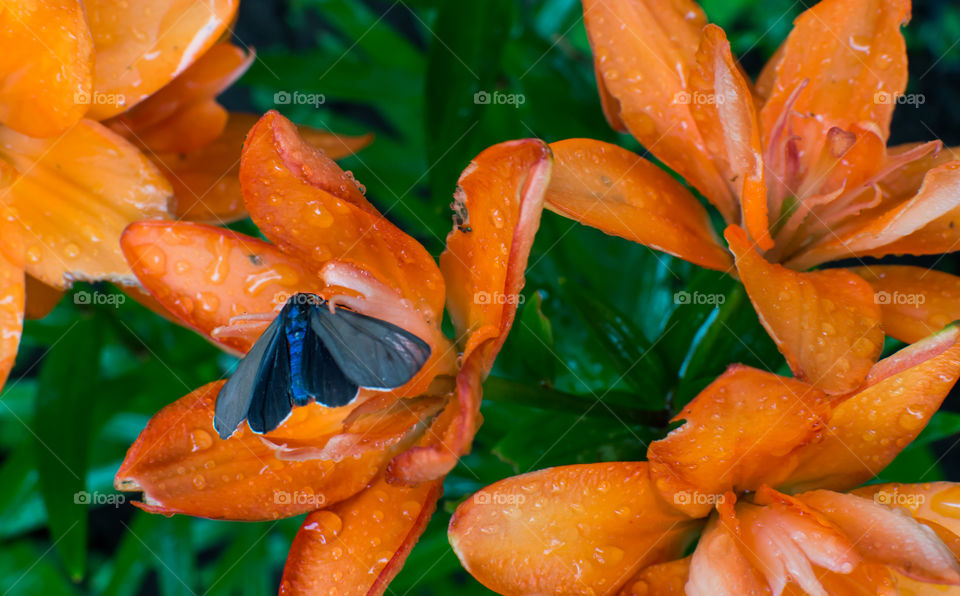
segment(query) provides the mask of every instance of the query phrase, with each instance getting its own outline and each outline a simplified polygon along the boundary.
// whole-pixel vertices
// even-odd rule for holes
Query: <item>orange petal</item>
[[[318,292],[324,287],[320,279],[302,264],[264,241],[222,228],[185,222],[137,222],[126,229],[121,240],[124,253],[137,277],[153,298],[189,326],[214,341],[244,354],[266,326],[249,326],[249,332],[243,334],[244,326],[239,324],[236,333],[221,335],[213,333],[217,328],[230,326],[230,318],[246,314],[271,313],[291,295],[299,291]]]
[[[155,415],[130,449],[115,478],[115,485],[119,490],[144,492],[142,509],[165,514],[179,513],[216,519],[261,520],[292,516],[336,503],[355,495],[373,479],[393,452],[371,450],[356,458],[349,458],[339,462],[315,459],[297,460],[276,446],[293,443],[323,445],[322,441],[336,435],[351,407],[326,408],[313,404],[295,409],[284,425],[265,435],[256,435],[244,424],[229,439],[221,440],[213,428],[214,402],[225,381],[218,381],[204,386],[169,405]]]
[[[734,196],[740,197],[743,224],[762,251],[774,247],[770,236],[767,209],[767,191],[764,179],[763,149],[757,111],[754,106],[752,89],[732,56],[729,43],[722,29],[714,25],[706,25],[697,55],[697,67],[691,79],[690,108],[706,145],[724,179],[728,181]]]
[[[78,0],[57,0],[46,2],[4,2],[0,9],[0,31],[4,49],[0,57],[0,123],[21,133],[36,137],[49,137],[61,134],[81,120],[88,107],[92,82],[93,44],[84,16],[84,7]]]
[[[856,495],[873,500],[877,503],[891,507],[897,507],[905,509],[916,519],[931,528],[956,556],[960,556],[960,489],[958,483],[946,482],[935,482],[919,484],[907,484],[893,483],[869,485],[853,491]]]
[[[620,592],[620,596],[684,596],[684,589],[689,572],[690,562],[690,557],[649,566],[645,568],[632,579],[626,583],[624,589]]]
[[[120,101],[95,100],[89,112],[91,118],[105,119],[132,107],[157,91],[181,73],[216,43],[232,21],[238,6],[237,0],[213,0],[209,2],[196,2],[192,0],[153,0],[148,3],[119,3],[112,0],[85,0],[84,5],[96,53],[94,84],[94,98],[119,98]]]
[[[152,153],[185,153],[199,149],[212,142],[224,131],[229,118],[227,110],[214,100],[209,99],[184,106],[157,125],[134,130],[136,141],[146,147]]]
[[[713,507],[713,500],[707,497],[728,491],[754,490],[765,483],[774,484],[785,478],[796,464],[795,451],[818,438],[829,409],[829,401],[823,393],[805,383],[741,365],[734,365],[702,391],[675,419],[687,421],[663,439],[650,444],[647,455],[651,465],[651,474],[667,500],[693,516],[703,516]]]
[[[848,392],[859,386],[882,350],[883,334],[880,328],[881,313],[869,284],[848,271],[838,269],[801,273],[768,262],[755,251],[742,228],[731,226],[726,230],[725,235],[736,258],[738,272],[762,323],[796,375],[831,395]]]
[[[620,104],[619,118],[640,143],[709,198],[729,222],[739,221],[736,200],[712,161],[690,109],[688,83],[693,69],[701,31],[706,21],[703,11],[691,0],[586,0],[584,4],[584,20],[604,87]]]
[[[891,566],[900,573],[917,580],[954,585],[960,584],[960,566],[952,553],[930,528],[916,521],[902,510],[890,508],[871,499],[824,490],[819,490],[798,495],[797,499],[817,510],[845,533],[865,559]]]
[[[263,233],[281,248],[318,268],[334,258],[359,264],[399,291],[431,320],[440,322],[444,298],[444,281],[433,259],[419,243],[381,216],[365,198],[351,175],[344,173],[332,160],[309,145],[298,134],[294,125],[274,110],[265,114],[249,133],[244,145],[240,170],[240,178],[246,203],[251,216]]]
[[[24,247],[19,225],[9,208],[3,207],[0,211],[0,388],[2,388],[15,362],[22,333],[25,303],[24,259]]]
[[[241,147],[246,135],[260,117],[244,113],[231,113],[223,133],[212,142],[196,150],[186,153],[168,153],[152,154],[151,158],[171,182],[176,200],[175,214],[179,218],[205,223],[224,224],[244,218],[247,214],[241,193],[239,177]],[[360,150],[370,143],[372,135],[351,137],[337,135],[305,127],[299,127],[300,134],[313,146],[323,151],[332,159],[339,159]]]
[[[801,153],[815,158],[811,151],[833,126],[849,131],[855,125],[865,124],[876,127],[885,141],[889,135],[889,125],[897,97],[904,91],[907,81],[907,64],[905,43],[899,28],[910,18],[910,0],[823,0],[797,18],[776,65],[776,78],[761,114],[764,130],[769,133],[788,105],[789,97],[803,81],[808,81],[792,109],[793,128],[798,133]]]
[[[476,157],[460,176],[454,207],[459,223],[447,236],[446,249],[439,259],[449,293],[447,304],[466,361],[478,346],[493,338],[484,355],[484,374],[488,371],[513,322],[531,247],[538,227],[553,161],[550,150],[541,140],[525,139],[497,144],[486,149]]]
[[[45,284],[60,288],[67,287],[73,280],[108,280],[132,284],[134,280],[120,250],[119,237],[124,228],[133,221],[166,218],[171,189],[160,172],[132,145],[100,124],[86,120],[55,139],[34,139],[7,129],[0,129],[0,159],[7,159],[21,174],[9,187],[0,190],[0,196],[15,208],[20,222],[25,229],[27,272]]]
[[[821,442],[807,446],[798,454],[801,464],[786,482],[794,491],[817,487],[843,491],[871,479],[890,463],[902,449],[916,437],[938,409],[960,374],[960,330],[952,325],[940,333],[908,347],[875,365],[867,379],[868,387],[837,405],[829,420],[829,427]]]
[[[594,59],[594,73],[602,108],[604,115],[611,127],[616,131],[622,133],[628,132],[626,125],[620,118],[619,114],[621,109],[619,101],[610,93],[605,84],[596,57]]]
[[[25,307],[24,314],[25,318],[33,320],[42,318],[48,315],[56,306],[65,292],[47,285],[37,280],[31,276],[25,276]]]
[[[882,326],[886,334],[906,343],[914,343],[942,329],[951,322],[960,318],[960,277],[923,267],[887,265],[872,265],[850,269],[867,281],[874,290],[882,313]]]
[[[824,262],[846,258],[867,256],[880,257],[887,255],[907,252],[911,254],[935,254],[945,250],[950,251],[960,249],[960,238],[951,225],[956,216],[953,211],[960,209],[960,161],[954,161],[937,167],[928,172],[920,189],[914,197],[890,209],[881,215],[864,221],[849,231],[832,235],[829,241],[818,244],[786,263],[790,268],[804,269]]]
[[[725,595],[762,596],[769,593],[765,582],[754,567],[750,559],[744,552],[744,543],[738,532],[721,521],[720,517],[712,516],[699,540],[690,562],[689,577],[684,594],[690,596]]]
[[[442,480],[410,488],[394,487],[379,479],[361,493],[328,509],[312,513],[306,518],[291,547],[279,592],[283,596],[339,593],[347,585],[351,593],[373,596],[383,594],[389,583],[398,572],[429,521],[442,490]]]
[[[699,523],[672,512],[660,499],[651,482],[646,462],[617,462],[567,466],[547,469],[506,479],[489,486],[470,497],[459,506],[451,519],[449,530],[450,543],[465,568],[486,587],[502,594],[534,594],[613,593],[643,567],[677,558]]]
[[[727,271],[732,263],[728,252],[719,244],[705,209],[691,193],[664,170],[635,154],[612,144],[588,139],[570,139],[550,144],[556,161],[546,195],[546,206],[553,211],[608,233],[634,241],[708,268]]]

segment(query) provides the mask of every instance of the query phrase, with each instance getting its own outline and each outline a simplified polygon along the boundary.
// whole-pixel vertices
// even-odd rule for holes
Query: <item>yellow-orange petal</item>
[[[84,6],[94,45],[96,58],[93,91],[89,117],[100,120],[116,115],[136,105],[179,75],[216,43],[232,21],[239,4],[237,0],[210,0],[202,3],[192,0],[150,0],[146,2],[116,2],[112,0],[85,0]]]
[[[958,483],[948,482],[932,482],[912,484],[891,483],[870,485],[851,491],[856,495],[873,500],[877,503],[891,507],[898,507],[906,510],[917,520],[931,528],[955,555],[960,557],[960,489]]]
[[[941,330],[952,321],[960,319],[960,277],[923,267],[888,265],[872,265],[850,269],[867,281],[875,291],[876,299],[881,308],[883,329],[886,334],[906,343],[913,343]]]
[[[442,490],[442,480],[424,484],[414,488],[394,487],[379,479],[355,496],[334,506],[308,515],[295,538],[288,556],[279,592],[283,596],[292,596],[334,593],[379,596],[385,592],[389,583],[398,572],[430,519]]]
[[[584,4],[584,19],[599,74],[609,95],[619,102],[619,117],[638,141],[705,195],[731,223],[739,221],[739,210],[734,197],[713,162],[691,112],[689,79],[694,68],[701,30],[707,20],[701,9],[691,0],[586,0]]]
[[[891,462],[922,430],[960,376],[960,330],[954,325],[938,334],[908,347],[875,365],[867,379],[867,387],[839,404],[832,413],[822,441],[805,447],[798,455],[801,463],[784,483],[793,490],[820,488],[847,490],[872,478]]]
[[[570,139],[550,144],[555,161],[545,200],[548,209],[608,233],[634,241],[708,268],[725,271],[732,265],[730,255],[719,243],[706,211],[697,199],[681,184],[659,167],[630,151],[605,142],[588,139]]]
[[[689,564],[689,577],[682,594],[689,596],[727,595],[760,596],[768,593],[764,579],[754,567],[749,556],[744,552],[745,545],[738,529],[727,524],[719,516],[712,516],[698,542]]]
[[[619,596],[685,596],[684,587],[686,583],[690,565],[690,556],[682,559],[678,559],[664,563],[655,564],[645,568],[625,584]]]
[[[265,114],[250,131],[244,144],[240,169],[241,186],[248,211],[263,233],[283,250],[319,268],[332,259],[357,263],[397,290],[431,320],[439,322],[442,314],[444,295],[444,281],[435,262],[423,246],[384,218],[364,197],[352,175],[345,173],[328,157],[311,146],[300,136],[292,123],[274,110]]]
[[[817,490],[797,495],[797,499],[815,509],[846,534],[863,557],[869,561],[891,566],[898,572],[914,579],[934,583],[960,585],[960,565],[948,547],[943,543],[932,529],[916,521],[908,514],[875,501],[850,494],[844,494],[826,490]]]
[[[727,491],[755,490],[764,484],[775,484],[785,478],[796,464],[795,452],[802,446],[817,439],[829,412],[829,400],[822,392],[802,382],[741,365],[734,365],[707,387],[676,416],[675,420],[685,419],[685,424],[672,431],[663,439],[650,444],[647,455],[651,465],[651,475],[667,501],[693,516],[704,516],[714,506],[710,495],[721,495]]]
[[[837,269],[802,273],[768,262],[755,251],[742,228],[731,226],[724,233],[735,256],[738,272],[762,323],[786,359],[795,375],[830,394],[842,394],[855,389],[861,384],[882,350],[883,333],[880,327],[881,312],[868,283],[849,271]]]
[[[249,520],[266,520],[295,515],[337,503],[358,493],[374,478],[392,453],[387,450],[369,450],[357,458],[348,458],[340,462],[316,459],[297,460],[276,446],[296,442],[319,442],[337,434],[350,408],[325,408],[315,404],[297,408],[279,428],[264,435],[256,435],[243,423],[229,439],[221,440],[213,427],[214,402],[225,381],[218,381],[204,386],[167,406],[155,415],[130,449],[115,478],[115,486],[121,491],[143,491],[142,509],[167,514],[179,513],[216,519]]]
[[[10,209],[3,206],[0,210],[0,388],[2,388],[15,362],[22,333],[25,303],[24,246],[19,226]]]
[[[24,315],[26,319],[34,320],[43,318],[53,310],[63,296],[63,291],[45,284],[28,275],[25,278],[25,304]]]
[[[676,513],[661,501],[653,486],[646,462],[617,462],[567,466],[542,470],[502,480],[477,492],[460,505],[452,517],[448,531],[451,545],[466,569],[485,586],[501,594],[613,594],[638,571],[647,566],[677,558],[700,523]]]
[[[438,260],[449,291],[447,305],[466,361],[478,346],[492,339],[482,357],[484,374],[489,370],[513,322],[531,247],[538,227],[553,161],[550,149],[540,140],[524,139],[501,143],[487,148],[476,157],[460,176],[453,206],[459,223],[447,236],[446,249]]]
[[[296,292],[318,292],[323,289],[323,282],[301,263],[264,241],[218,227],[186,222],[138,222],[128,227],[120,240],[124,253],[138,279],[148,292],[168,310],[187,325],[215,342],[244,354],[264,329],[265,325],[244,326],[241,321],[234,327],[237,332],[224,335],[214,334],[215,329],[231,325],[230,319],[241,315],[271,313]]]
[[[906,47],[900,28],[910,17],[910,0],[823,0],[797,18],[781,53],[771,91],[761,113],[765,133],[769,135],[784,110],[791,109],[793,129],[801,137],[798,141],[801,151],[815,158],[813,151],[831,127],[850,130],[853,125],[866,124],[876,127],[884,142],[889,135],[889,124],[899,96],[904,91],[907,81]],[[789,97],[803,81],[808,81],[793,106],[789,106]]]
[[[734,59],[724,31],[718,26],[710,24],[704,28],[697,56],[697,65],[690,82],[690,108],[707,148],[723,178],[727,181],[734,196],[739,198],[743,225],[762,251],[774,247],[769,230],[766,187],[764,171],[762,138],[751,86]]]
[[[168,217],[168,204],[171,194],[170,186],[158,170],[134,146],[99,123],[84,120],[59,137],[48,139],[35,139],[0,127],[0,160],[6,159],[20,174],[11,185],[0,190],[0,197],[15,208],[17,216],[25,231],[26,269],[29,274],[46,284],[59,288],[68,287],[73,280],[108,280],[131,284],[135,281],[120,250],[119,237],[125,227],[133,221]]]
[[[93,43],[84,16],[84,5],[77,0],[56,0],[47,2],[4,2],[0,9],[0,33],[4,48],[0,56],[0,123],[21,133],[35,137],[49,137],[61,134],[80,120],[89,107],[93,64]]]

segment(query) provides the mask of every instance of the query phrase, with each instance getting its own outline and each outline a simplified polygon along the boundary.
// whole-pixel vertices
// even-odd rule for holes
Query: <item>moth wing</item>
[[[323,342],[337,366],[346,378],[361,387],[385,390],[402,386],[415,376],[430,357],[431,349],[427,343],[415,335],[391,323],[348,310],[336,309],[332,314],[326,307],[318,306],[312,311],[311,326]]]
[[[272,431],[279,426],[292,413],[290,358],[287,337],[281,328],[277,336],[272,362],[268,359],[263,360],[261,373],[254,388],[253,397],[247,413],[247,420],[251,430],[260,434]]]
[[[316,374],[319,379],[319,390],[316,394],[316,401],[328,407],[338,407],[347,405],[355,400],[359,392],[359,385],[348,378],[334,359],[330,350],[322,347],[321,356],[322,360]]]

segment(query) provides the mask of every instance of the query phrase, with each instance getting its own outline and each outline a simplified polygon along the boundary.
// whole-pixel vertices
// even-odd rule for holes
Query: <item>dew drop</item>
[[[210,448],[213,442],[211,435],[207,431],[200,429],[196,429],[191,433],[192,449],[193,452],[206,450],[206,449]]]

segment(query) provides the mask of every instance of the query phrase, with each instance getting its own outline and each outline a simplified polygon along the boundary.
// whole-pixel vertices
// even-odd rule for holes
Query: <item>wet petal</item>
[[[23,326],[25,302],[24,247],[18,223],[9,208],[3,207],[0,211],[0,388],[2,388],[14,364],[20,342]]]
[[[888,137],[890,120],[899,95],[904,91],[907,81],[906,45],[899,28],[911,17],[909,0],[825,0],[804,12],[795,22],[794,27],[783,47],[772,89],[761,113],[764,129],[768,134],[789,104],[789,97],[803,81],[808,81],[793,107],[792,127],[799,136],[800,153],[816,158],[812,150],[833,126],[849,131],[855,125],[865,124],[876,127],[884,141]]]
[[[713,497],[729,491],[753,490],[766,483],[775,484],[785,478],[797,463],[795,452],[802,446],[818,439],[829,410],[829,401],[823,393],[799,381],[741,365],[733,365],[689,403],[675,419],[687,421],[661,440],[651,443],[647,455],[651,465],[651,475],[668,501],[694,516],[705,516],[713,506]]]
[[[851,272],[836,269],[804,273],[793,271],[765,260],[753,248],[742,229],[730,226],[725,233],[731,249],[735,253],[740,276],[762,323],[776,343],[796,376],[831,394],[845,393],[859,386],[883,348],[883,333],[880,328],[881,313],[869,284]]]
[[[551,210],[603,231],[662,251],[702,266],[724,271],[732,265],[729,253],[719,244],[705,209],[691,193],[664,170],[634,153],[605,142],[587,139],[570,139],[550,144],[555,162],[546,196],[546,206]]]
[[[94,98],[119,98],[120,102],[100,100],[93,103],[89,113],[91,118],[104,119],[131,108],[161,88],[186,69],[216,43],[234,18],[238,5],[237,0],[155,0],[120,3],[110,0],[85,0],[84,5],[96,53]]]
[[[643,567],[677,558],[698,524],[670,510],[660,499],[650,480],[646,463],[619,462],[568,466],[543,470],[506,479],[489,486],[470,497],[459,506],[450,522],[449,535],[451,545],[466,569],[486,587],[502,594],[611,593]]]
[[[358,458],[349,458],[339,462],[316,459],[297,460],[275,445],[319,445],[338,432],[351,407],[325,408],[315,404],[297,408],[279,428],[265,435],[254,434],[244,423],[229,439],[221,440],[213,427],[214,401],[224,381],[218,381],[202,387],[166,407],[155,415],[130,449],[115,478],[115,486],[122,491],[143,491],[143,508],[149,511],[168,514],[179,513],[216,519],[260,520],[291,516],[334,504],[352,496],[367,486],[393,453],[388,450],[370,450]]]
[[[934,482],[918,484],[907,484],[893,483],[869,485],[853,491],[856,495],[873,500],[877,503],[891,507],[899,507],[905,509],[917,520],[930,527],[956,556],[960,556],[960,489],[958,483],[946,482]]]
[[[865,559],[892,566],[900,573],[918,580],[939,583],[960,584],[960,565],[951,552],[932,529],[916,521],[902,509],[890,508],[871,499],[824,490],[819,490],[798,495],[797,499],[817,510],[845,533]]]
[[[251,314],[273,313],[291,295],[299,291],[318,292],[323,289],[323,282],[302,264],[268,243],[239,233],[212,226],[182,222],[138,222],[127,228],[122,238],[123,251],[138,279],[152,296],[179,319],[209,339],[244,354],[270,321],[231,324],[231,318]],[[215,329],[232,326],[236,332],[224,335]]]
[[[886,334],[906,343],[914,343],[942,329],[951,322],[960,318],[960,277],[923,267],[888,265],[873,265],[850,269],[864,279],[873,287],[882,313],[882,326]]]
[[[171,193],[169,185],[157,169],[132,145],[100,124],[86,120],[55,139],[34,139],[0,127],[0,159],[7,159],[21,175],[8,187],[0,190],[0,196],[16,209],[19,220],[25,229],[27,272],[44,283],[59,288],[67,287],[73,280],[108,280],[131,284],[135,281],[120,250],[119,237],[124,228],[133,221],[165,218]]]
[[[482,151],[461,174],[455,196],[454,210],[461,223],[449,233],[440,264],[449,292],[447,304],[466,361],[477,347],[492,339],[482,356],[484,375],[492,367],[493,361],[513,323],[530,251],[539,223],[553,160],[549,149],[541,140],[525,139],[497,144]]]
[[[960,374],[960,332],[954,325],[938,334],[908,347],[875,365],[867,379],[867,387],[839,404],[833,412],[821,442],[806,446],[799,455],[802,463],[785,483],[794,491],[818,487],[843,491],[869,480],[889,464],[920,432],[938,409]]]
[[[829,261],[846,258],[870,256],[875,257],[907,252],[911,254],[933,254],[960,249],[957,235],[952,226],[955,210],[960,209],[960,161],[954,161],[934,168],[928,172],[920,189],[914,197],[873,218],[868,219],[849,231],[832,235],[828,241],[816,245],[786,263],[790,268],[804,269]]]
[[[50,313],[57,305],[65,293],[61,290],[49,286],[37,280],[31,276],[25,276],[25,307],[24,314],[25,318],[30,320],[41,319]]]
[[[730,513],[712,516],[698,542],[690,563],[689,580],[686,584],[684,594],[691,596],[740,596],[761,596],[768,593],[766,583],[744,551],[745,545],[736,519],[732,517],[732,510]]]
[[[0,9],[0,30],[4,47],[0,60],[0,123],[21,133],[36,137],[49,137],[61,134],[81,120],[88,107],[92,81],[92,40],[84,16],[83,4],[76,0],[60,0],[51,2],[5,2]]]
[[[176,200],[175,213],[178,218],[221,225],[246,217],[247,213],[241,192],[239,177],[241,147],[248,132],[260,117],[244,113],[231,113],[222,134],[213,141],[198,149],[187,153],[167,153],[151,154],[151,159],[171,182]],[[332,159],[339,159],[358,151],[370,143],[372,135],[349,137],[299,126],[300,134],[313,146],[323,151]]]
[[[649,566],[644,569],[625,584],[624,589],[620,592],[620,596],[685,596],[684,587],[687,581],[690,565],[690,557]]]
[[[283,250],[318,268],[333,258],[357,263],[399,291],[431,320],[440,321],[444,296],[444,281],[433,259],[419,243],[381,216],[365,198],[352,176],[342,171],[330,158],[314,149],[300,136],[292,123],[276,112],[267,112],[249,133],[243,148],[240,175],[245,201],[251,216],[262,232]]]
[[[771,249],[774,243],[770,236],[767,209],[767,192],[764,176],[763,149],[757,111],[754,106],[752,89],[732,55],[729,43],[722,29],[714,25],[706,25],[697,55],[697,67],[691,80],[690,108],[706,145],[724,179],[728,181],[732,195],[739,197],[744,226],[761,250]]]
[[[371,596],[383,594],[389,583],[398,572],[429,521],[442,490],[442,481],[427,483],[414,488],[393,487],[381,479],[359,494],[330,508],[312,513],[306,518],[291,547],[279,592],[283,596],[340,593],[345,585],[351,592]]]
[[[589,0],[584,3],[584,20],[604,87],[619,104],[619,118],[640,143],[709,198],[729,222],[739,221],[736,200],[713,163],[690,109],[689,79],[694,68],[701,30],[707,19],[695,3],[686,0]],[[615,104],[607,102],[608,108]]]

